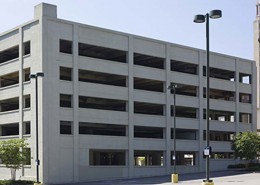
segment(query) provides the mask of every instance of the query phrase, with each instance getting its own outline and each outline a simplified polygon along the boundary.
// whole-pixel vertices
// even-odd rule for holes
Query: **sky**
[[[57,10],[58,18],[78,22],[85,24],[132,34],[169,42],[201,49],[206,49],[206,39],[205,35],[206,25],[193,23],[193,19],[196,14],[205,14],[215,9],[222,9],[222,18],[218,19],[210,19],[210,51],[221,53],[247,59],[253,60],[253,23],[256,18],[256,4],[257,0],[0,0],[0,14],[1,20],[0,29],[0,33],[4,32],[17,26],[33,19],[34,13],[34,6],[43,2],[51,4],[57,5]]]

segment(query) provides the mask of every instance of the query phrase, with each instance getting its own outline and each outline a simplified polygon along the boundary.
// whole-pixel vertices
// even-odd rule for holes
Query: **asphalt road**
[[[222,171],[220,172],[212,172],[210,175],[212,181],[213,179],[214,185],[260,185],[260,173],[249,172],[241,171]],[[83,183],[79,183],[71,184],[72,185],[173,185],[171,182],[170,176],[157,176],[159,177],[155,177],[135,178],[131,179],[111,180],[99,181]],[[205,173],[196,173],[194,174],[183,174],[179,175],[179,182],[174,184],[188,185],[192,184],[196,184],[201,185],[203,180],[204,178],[205,180]]]

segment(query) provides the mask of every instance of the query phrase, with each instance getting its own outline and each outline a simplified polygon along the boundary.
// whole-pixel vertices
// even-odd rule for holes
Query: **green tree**
[[[6,140],[0,141],[0,158],[3,164],[8,168],[10,168],[11,172],[11,179],[14,180],[15,180],[16,174],[16,170],[21,168],[28,160],[29,155],[28,152],[28,144],[27,142],[26,144],[24,139],[9,139],[11,140]]]
[[[235,137],[233,142],[232,143],[232,149],[234,150],[236,159],[238,157],[242,159],[251,160],[255,159],[260,152],[260,137],[257,133],[253,132],[241,132],[243,133],[238,133]]]

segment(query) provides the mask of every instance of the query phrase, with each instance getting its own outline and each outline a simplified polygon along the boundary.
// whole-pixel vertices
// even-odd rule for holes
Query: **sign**
[[[211,147],[209,146],[207,147],[205,147],[204,150],[204,155],[207,156],[211,155]]]

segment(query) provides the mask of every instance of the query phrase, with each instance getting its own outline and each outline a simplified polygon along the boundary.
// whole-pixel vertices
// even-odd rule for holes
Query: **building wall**
[[[196,134],[196,139],[177,139],[176,151],[195,154],[194,165],[176,165],[179,173],[201,172],[205,170],[205,165],[203,157],[203,151],[205,144],[203,137],[203,130],[205,130],[205,121],[202,116],[206,105],[206,100],[203,96],[203,89],[206,85],[206,79],[203,75],[203,68],[206,64],[206,53],[202,50],[104,29],[58,19],[55,6],[46,4],[36,6],[35,20],[33,26],[29,26],[24,35],[25,40],[31,40],[31,56],[25,57],[22,65],[22,57],[14,61],[0,64],[0,76],[19,69],[20,73],[25,66],[31,67],[31,73],[44,72],[44,78],[39,81],[39,112],[40,134],[40,177],[44,183],[51,183],[76,182],[103,179],[148,176],[170,174],[173,169],[171,162],[173,147],[173,139],[171,139],[171,130],[173,126],[173,118],[171,114],[171,107],[173,103],[173,97],[167,87],[171,82],[197,87],[196,96],[176,95],[176,106],[195,111],[195,118],[189,118],[184,115],[176,118],[176,129],[193,130]],[[235,101],[226,101],[219,99],[210,99],[210,109],[215,110],[233,112],[235,121],[226,121],[212,120],[210,127],[214,132],[226,132],[255,131],[256,119],[256,79],[255,62],[230,56],[214,53],[210,54],[210,66],[215,69],[232,71],[236,77],[234,81],[215,78],[210,78],[210,88],[217,90],[233,92],[235,97]],[[20,109],[16,112],[0,113],[0,124],[16,122],[27,119],[31,121],[31,134],[27,137],[32,149],[32,156],[31,165],[25,168],[23,176],[27,178],[35,175],[34,157],[35,131],[34,123],[35,117],[35,93],[34,80],[18,87],[0,88],[0,101],[17,95],[12,94],[17,88],[20,96],[27,91],[31,96],[31,108],[27,110]],[[91,57],[79,56],[79,47],[78,43],[82,43],[126,52],[126,63],[118,62]],[[126,77],[126,86],[105,85],[100,83],[92,83],[79,81],[79,69],[113,75],[118,75]],[[79,108],[79,96],[83,96],[124,101],[126,107],[124,111],[114,111],[102,109],[84,108]],[[120,136],[85,134],[79,134],[80,122],[94,123],[98,126],[103,124],[110,125],[125,126],[126,130],[125,136]],[[125,155],[125,165],[110,166],[98,165],[90,165],[91,151],[123,151]],[[162,69],[158,68],[136,65],[134,57],[136,53],[152,57],[162,58],[164,62]],[[163,156],[161,164],[144,166],[138,166],[134,164],[135,159],[134,154],[140,152],[149,151],[157,161]],[[146,138],[134,137],[137,126],[143,128],[161,128],[163,132],[163,138]],[[163,107],[161,115],[134,113],[137,102],[147,103]],[[149,90],[141,90],[135,87],[136,79],[147,79],[150,83],[157,82],[163,85],[162,92],[157,92]],[[189,66],[195,64],[197,68],[197,74],[184,73],[171,70],[171,60],[181,61]],[[0,51],[21,42],[19,39],[22,35],[17,32],[11,40],[7,33],[3,34],[0,44]],[[238,161],[230,159],[212,159],[211,170],[223,170],[229,165]],[[213,152],[232,152],[230,148],[230,141],[211,141]],[[72,41],[72,55],[60,51],[60,40]],[[60,121],[72,121],[72,134],[61,134]],[[60,94],[68,94],[72,96],[71,107],[60,107]],[[70,68],[72,72],[72,80],[60,80],[60,67]],[[251,123],[245,123],[239,122],[240,112],[251,114]],[[240,93],[251,94],[251,103],[243,103],[239,101]],[[247,84],[239,82],[239,78],[242,73],[251,76],[251,83]],[[8,172],[0,166],[1,177]],[[10,137],[0,137],[5,139]]]
[[[14,135],[9,135],[3,136],[1,132],[0,140],[10,139],[17,138],[25,138],[28,143],[31,150],[31,165],[27,165],[21,170],[17,170],[17,178],[22,178],[25,176],[30,179],[35,177],[35,166],[33,165],[35,160],[34,155],[35,157],[35,124],[30,124],[30,133],[24,133],[25,125],[22,123],[27,122],[33,123],[35,119],[35,115],[33,110],[35,110],[35,97],[34,84],[24,80],[24,69],[29,69],[29,71],[35,71],[40,70],[39,61],[39,45],[40,47],[39,39],[40,33],[38,20],[33,20],[25,24],[15,28],[9,32],[1,34],[0,39],[0,51],[6,50],[15,46],[19,46],[19,56],[9,61],[4,62],[0,64],[0,75],[1,81],[7,75],[15,72],[19,77],[17,83],[13,85],[0,88],[0,101],[12,98],[17,98],[20,105],[19,108],[14,110],[1,112],[0,115],[0,124],[1,128],[0,131],[3,132],[2,126],[16,123],[18,126],[18,133]],[[1,178],[10,178],[10,170],[5,168],[3,164],[0,164]],[[24,48],[22,47],[22,43],[28,42],[26,41],[30,41],[30,53],[23,56]],[[23,100],[24,95],[30,95],[30,106],[25,108],[24,98]]]

